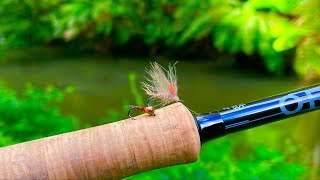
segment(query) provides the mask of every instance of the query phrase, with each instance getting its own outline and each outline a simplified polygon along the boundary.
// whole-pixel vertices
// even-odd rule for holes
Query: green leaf
[[[263,58],[264,62],[266,66],[269,71],[278,74],[283,74],[285,69],[285,60],[282,54],[274,52],[269,52],[269,53],[264,55]]]
[[[272,46],[275,51],[278,52],[284,51],[295,47],[300,38],[296,34],[292,35],[288,34],[290,35],[285,35],[280,37],[275,40]]]

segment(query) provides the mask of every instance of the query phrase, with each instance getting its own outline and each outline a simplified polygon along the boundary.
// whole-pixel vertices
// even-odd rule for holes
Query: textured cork
[[[37,140],[11,146],[0,148],[0,179],[120,179],[135,174],[159,168],[180,164],[193,162],[198,159],[200,148],[200,140],[197,128],[193,117],[186,107],[180,103],[176,103],[155,111],[156,116],[151,116],[143,115],[136,117],[136,120],[129,119],[113,123],[68,133]]]

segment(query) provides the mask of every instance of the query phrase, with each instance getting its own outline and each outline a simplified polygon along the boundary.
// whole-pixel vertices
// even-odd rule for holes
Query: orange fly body
[[[169,92],[174,96],[176,96],[176,93],[174,85],[170,83],[168,86]]]

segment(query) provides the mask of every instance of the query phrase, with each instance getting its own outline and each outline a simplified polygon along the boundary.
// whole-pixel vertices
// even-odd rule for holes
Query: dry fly
[[[145,69],[146,73],[151,77],[147,78],[146,76],[146,80],[145,82],[141,82],[141,86],[145,93],[150,96],[150,97],[147,102],[147,107],[137,106],[130,106],[131,108],[129,112],[128,111],[128,116],[132,118],[130,114],[130,113],[132,109],[136,109],[142,111],[143,111],[149,115],[155,115],[154,112],[154,107],[149,105],[150,100],[159,100],[160,104],[158,105],[163,105],[163,106],[171,103],[180,102],[180,99],[178,95],[177,76],[176,72],[176,68],[175,66],[177,62],[173,65],[169,65],[168,69],[163,68],[162,66],[155,62],[154,63],[150,63],[150,67]],[[191,112],[196,113],[188,108]],[[149,109],[150,111],[147,110]]]
[[[147,74],[151,77],[150,78],[146,78],[146,82],[141,82],[142,89],[144,90],[146,94],[150,96],[150,97],[147,103],[147,107],[149,104],[150,100],[156,99],[160,100],[161,104],[161,105],[165,105],[176,102],[180,102],[179,96],[178,95],[177,76],[176,72],[176,68],[175,66],[177,62],[171,66],[169,63],[168,71],[160,65],[158,63],[154,62],[155,63],[150,63],[150,68],[146,70]]]

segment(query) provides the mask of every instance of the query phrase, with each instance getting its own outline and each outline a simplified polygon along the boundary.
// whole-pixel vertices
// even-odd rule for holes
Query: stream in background
[[[134,97],[131,93],[127,74],[136,73],[139,81],[145,76],[144,68],[149,65],[147,61],[139,59],[93,57],[84,57],[53,59],[47,58],[43,61],[10,61],[3,63],[0,67],[0,75],[1,79],[6,86],[19,92],[26,86],[26,83],[30,83],[36,87],[44,87],[50,84],[62,88],[69,86],[75,87],[76,91],[72,94],[67,96],[62,105],[62,110],[64,114],[72,114],[76,116],[84,123],[94,125],[98,124],[97,120],[105,116],[108,109],[117,109],[122,110],[126,101],[133,102]],[[273,77],[256,72],[239,70],[221,65],[211,61],[202,61],[181,61],[177,64],[179,89],[180,97],[189,108],[199,113],[218,110],[232,105],[249,102],[298,88],[300,83],[299,80],[293,78]],[[299,162],[308,164],[313,169],[319,169],[320,143],[319,135],[320,123],[320,111],[310,113],[256,128],[250,130],[229,135],[230,139],[237,138],[243,141],[243,152],[248,143],[254,143],[276,149],[282,149],[286,147],[284,142],[289,141],[301,147],[303,153],[299,157]],[[161,58],[160,63],[165,66],[170,62]],[[205,145],[202,150],[207,150]],[[125,113],[123,117],[127,117]]]

